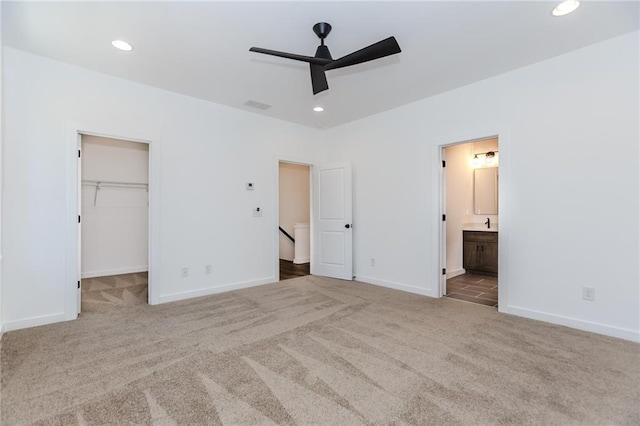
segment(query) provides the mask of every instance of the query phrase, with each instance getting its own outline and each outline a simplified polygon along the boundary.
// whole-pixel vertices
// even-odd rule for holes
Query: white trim
[[[149,144],[149,209],[148,242],[148,270],[149,274],[148,303],[152,305],[158,303],[155,288],[157,288],[156,277],[160,277],[160,179],[160,139],[156,137],[149,137],[145,135],[132,135],[131,132],[114,130],[113,128],[101,128],[76,122],[68,122],[66,126],[66,187],[66,262],[65,311],[63,319],[70,320],[76,319],[78,310],[77,283],[79,279],[78,256],[78,226],[77,221],[79,193],[77,150],[81,148],[81,135],[89,135],[136,142]]]
[[[443,241],[443,231],[447,224],[440,219],[443,212],[443,186],[444,170],[441,166],[444,147],[486,139],[497,136],[500,153],[499,206],[499,221],[500,231],[498,235],[499,258],[498,273],[498,311],[503,313],[508,305],[509,284],[508,267],[508,248],[507,239],[508,231],[509,163],[508,159],[509,147],[509,136],[508,125],[487,125],[474,128],[456,128],[453,133],[436,138],[433,148],[432,201],[434,216],[432,223],[432,232],[434,236],[431,247],[432,255],[432,272],[433,282],[431,291],[434,297],[442,297],[442,280],[447,278],[440,271],[447,266],[441,264],[446,261],[446,254],[443,255],[443,245],[447,242]]]
[[[508,200],[510,195],[509,188],[510,179],[509,178],[509,154],[510,144],[509,131],[508,127],[504,126],[499,128],[497,133],[498,137],[498,145],[500,152],[499,176],[498,189],[499,194],[498,201],[498,222],[500,229],[498,233],[498,311],[503,312],[503,307],[509,307],[509,295],[508,254],[509,253],[507,240],[509,226],[508,225]]]
[[[446,221],[442,221],[442,214],[445,214],[446,205],[445,170],[442,166],[442,161],[445,160],[444,147],[462,143],[462,139],[455,142],[456,138],[447,138],[444,142],[436,143],[433,147],[432,177],[431,181],[433,182],[432,195],[434,218],[432,225],[432,236],[433,234],[431,255],[432,261],[432,275],[434,278],[431,292],[434,297],[443,297],[445,292],[446,284],[446,278],[441,271],[446,268]]]
[[[446,152],[444,146],[438,146],[437,149],[439,156],[439,161],[436,169],[438,172],[437,179],[439,179],[439,196],[437,210],[438,219],[442,215],[447,213],[446,197],[447,193],[446,167],[442,167],[442,162],[446,162]],[[439,245],[438,262],[438,270],[446,270],[447,266],[447,221],[440,221],[438,232]],[[445,296],[447,292],[446,288],[447,284],[448,275],[438,274],[438,279],[436,297],[441,297]]]
[[[137,273],[144,272],[148,272],[148,265],[141,266],[124,268],[98,271],[92,271],[84,272],[80,275],[82,279],[88,278],[103,277],[117,275]]]
[[[310,263],[310,257],[305,257],[303,258],[294,258],[293,261],[294,264],[301,264]]]
[[[64,321],[69,320],[67,313],[63,312],[54,314],[39,316],[7,322],[3,324],[3,331],[9,331],[33,327],[55,323]]]
[[[466,273],[466,271],[464,268],[460,268],[460,269],[446,273],[446,279],[454,278],[454,277],[462,275]]]
[[[529,309],[512,306],[509,306],[501,310],[501,312],[531,319],[568,327],[589,332],[600,334],[623,339],[635,342],[640,342],[640,332],[636,330],[621,328],[593,322],[585,321],[579,319],[557,315]]]
[[[406,292],[426,296],[433,297],[433,290],[428,288],[424,288],[406,284],[383,280],[378,279],[366,276],[358,275],[355,278],[355,280],[361,282],[375,285],[377,286],[389,288]]]
[[[247,281],[200,289],[164,295],[158,297],[158,303],[165,303],[205,296],[241,289],[269,284],[277,282],[275,275],[270,277]]]
[[[161,144],[159,138],[149,138],[149,214],[148,237],[148,304],[153,305],[159,303],[156,289],[160,288],[160,251],[161,231],[160,227],[161,211],[161,176],[160,172],[161,158]]]
[[[65,137],[67,150],[66,155],[66,212],[65,217],[66,227],[65,234],[66,238],[65,307],[64,317],[58,321],[76,319],[78,315],[77,296],[78,267],[78,261],[77,257],[78,247],[78,225],[77,221],[78,207],[78,171],[77,152],[80,147],[80,138],[77,125],[67,124],[66,133]]]

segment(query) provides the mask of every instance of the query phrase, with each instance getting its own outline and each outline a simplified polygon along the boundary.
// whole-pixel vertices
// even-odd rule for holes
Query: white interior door
[[[314,230],[312,274],[348,280],[353,280],[352,226],[352,173],[350,163],[336,163],[329,165],[314,167]]]

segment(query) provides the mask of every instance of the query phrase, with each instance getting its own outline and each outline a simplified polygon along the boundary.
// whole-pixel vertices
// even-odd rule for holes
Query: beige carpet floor
[[[211,425],[295,424],[344,425],[375,424],[559,425],[640,424],[640,345],[629,342],[497,313],[496,309],[449,299],[433,299],[364,284],[308,276],[250,289],[156,306],[116,304],[99,312],[86,312],[79,320],[6,333],[1,347],[1,425],[29,424],[102,425],[108,424]]]

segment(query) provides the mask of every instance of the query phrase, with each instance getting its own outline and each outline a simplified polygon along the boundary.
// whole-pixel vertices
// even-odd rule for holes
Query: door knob
[[[350,224],[346,224],[345,227],[347,229],[351,228],[351,225]]]

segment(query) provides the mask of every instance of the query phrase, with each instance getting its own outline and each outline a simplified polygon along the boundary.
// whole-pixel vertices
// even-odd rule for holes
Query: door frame
[[[307,166],[309,171],[309,211],[310,241],[310,274],[313,274],[314,260],[314,235],[313,188],[313,179],[314,165],[310,162],[285,156],[278,156],[275,161],[275,189],[274,218],[274,255],[275,259],[274,266],[274,272],[275,282],[280,281],[280,260],[279,256],[280,234],[279,228],[280,184],[280,163],[285,163],[304,166]]]
[[[157,285],[156,278],[160,276],[159,272],[160,260],[159,238],[160,210],[160,146],[159,139],[125,132],[120,132],[80,123],[67,123],[66,130],[66,156],[67,160],[66,175],[66,259],[65,316],[67,320],[77,319],[79,308],[79,302],[77,282],[81,280],[79,259],[81,247],[79,242],[80,234],[78,223],[79,208],[81,201],[81,178],[79,174],[79,163],[78,152],[81,148],[81,135],[87,135],[149,144],[149,199],[148,224],[148,304],[153,305],[159,303],[155,289]]]
[[[445,170],[441,162],[445,160],[444,151],[446,147],[468,143],[497,137],[500,151],[500,178],[498,184],[499,191],[498,206],[499,227],[498,238],[498,312],[508,312],[509,306],[508,292],[509,288],[508,263],[508,208],[509,190],[508,186],[509,178],[509,131],[504,125],[486,128],[472,129],[463,129],[459,135],[450,135],[439,138],[434,146],[432,174],[434,185],[433,208],[434,216],[433,227],[435,236],[433,245],[434,263],[436,269],[433,273],[435,283],[432,290],[435,297],[443,297],[446,286],[446,274],[442,274],[442,269],[446,269],[446,222],[442,220],[442,215],[446,213],[446,187]]]

